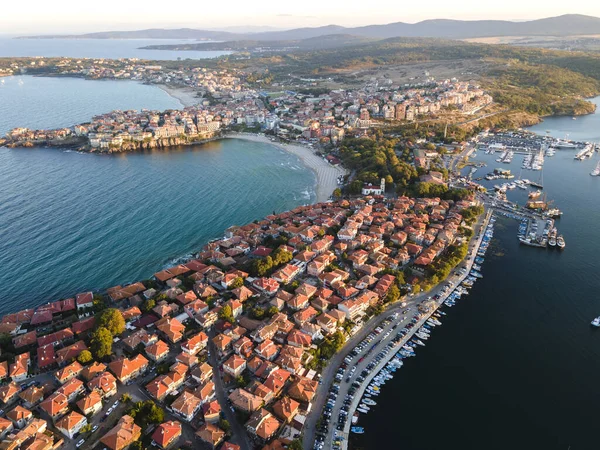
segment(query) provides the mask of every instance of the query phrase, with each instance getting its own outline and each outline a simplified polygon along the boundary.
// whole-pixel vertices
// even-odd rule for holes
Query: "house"
[[[144,329],[140,329],[122,340],[123,344],[131,351],[135,351],[139,346],[146,347],[158,341],[158,336],[155,334],[150,334]]]
[[[179,342],[182,338],[185,331],[185,326],[175,318],[166,317],[158,321],[155,325],[157,329],[165,335],[169,342],[174,343]]]
[[[191,422],[201,407],[202,403],[201,399],[196,396],[188,391],[184,391],[171,405],[171,409],[180,416],[187,422]]]
[[[198,362],[198,357],[195,356],[188,353],[182,352],[175,357],[176,361],[186,365],[186,366],[191,367],[195,366]]]
[[[196,435],[201,440],[207,444],[210,448],[214,449],[222,442],[226,435],[226,433],[217,426],[211,423],[207,422],[200,427]]]
[[[76,378],[69,380],[55,392],[64,394],[67,398],[69,402],[72,402],[77,396],[85,391],[84,383],[80,380]]]
[[[247,412],[253,412],[257,410],[262,407],[263,403],[263,398],[257,395],[252,394],[244,389],[238,388],[231,393],[228,397],[234,407],[235,408]]]
[[[247,364],[246,360],[240,356],[234,354],[223,364],[223,368],[224,372],[235,378],[241,375],[246,368]]]
[[[152,440],[159,448],[166,449],[176,442],[180,437],[182,433],[182,427],[180,422],[176,421],[169,421],[161,424],[156,428],[152,435]]]
[[[59,370],[55,374],[55,378],[61,385],[74,378],[80,375],[83,370],[83,366],[77,361],[72,361],[74,362],[65,367]]]
[[[168,356],[170,349],[168,345],[163,340],[158,340],[157,342],[146,347],[145,352],[148,357],[155,362],[160,362]]]
[[[137,355],[134,359],[122,358],[109,364],[109,369],[121,383],[125,384],[138,376],[146,370],[148,366],[148,360],[141,355]]]
[[[86,292],[84,293],[80,293],[76,295],[75,304],[76,302],[76,307],[78,311],[87,309],[93,307],[93,293],[91,292]]]
[[[6,436],[12,432],[14,428],[13,423],[9,420],[2,417],[0,417],[0,440],[3,440]]]
[[[88,382],[87,386],[90,391],[96,391],[101,394],[103,398],[107,398],[112,396],[117,393],[117,383],[115,378],[111,372],[105,372]]]
[[[279,368],[270,373],[263,384],[270,389],[277,395],[281,392],[291,374],[289,371]]]
[[[337,329],[338,323],[336,319],[331,315],[327,313],[322,313],[324,314],[319,315],[316,320],[316,324],[326,333],[324,334],[330,334],[334,333]]]
[[[249,358],[252,353],[253,349],[253,344],[251,340],[247,336],[243,336],[243,337],[237,340],[233,345],[233,349],[235,353],[245,358]]]
[[[285,395],[283,398],[276,402],[273,406],[273,411],[275,415],[284,421],[284,423],[289,423],[294,417],[298,412],[300,404],[296,401]]]
[[[310,321],[316,317],[318,313],[312,306],[308,306],[308,307],[300,311],[296,312],[293,316],[295,322],[300,326]]]
[[[12,380],[16,382],[20,382],[27,378],[30,364],[30,355],[28,351],[27,353],[23,353],[16,356],[14,363],[9,365],[9,375]]]
[[[191,375],[194,380],[199,383],[203,383],[206,381],[211,379],[213,374],[213,368],[206,362],[196,367],[191,371]]]
[[[224,334],[220,334],[213,339],[213,343],[215,346],[220,357],[227,355],[231,351],[232,345],[233,340],[228,336]]]
[[[318,386],[318,382],[311,380],[307,378],[299,377],[291,384],[288,390],[287,394],[292,398],[304,404],[310,403],[316,394]]]
[[[34,385],[21,392],[19,395],[23,402],[23,406],[27,408],[32,408],[42,401],[44,397],[44,389],[40,387]]]
[[[274,343],[272,340],[268,339],[258,344],[254,349],[254,352],[261,357],[266,360],[271,361],[275,359],[279,351],[278,347]]]
[[[33,418],[33,415],[31,411],[19,405],[18,405],[6,414],[6,417],[12,421],[15,427],[22,429],[27,425],[28,425]]]
[[[264,409],[254,412],[251,417],[245,425],[246,429],[252,434],[260,439],[264,442],[268,441],[277,431],[280,426],[280,422],[268,411]]]
[[[208,342],[208,336],[203,332],[199,332],[191,337],[186,341],[181,344],[182,351],[183,351],[192,355],[195,355],[206,347]]]
[[[71,411],[70,413],[66,415],[62,418],[56,423],[56,428],[62,433],[69,438],[73,439],[78,432],[88,423],[85,416],[75,411]]]
[[[215,398],[215,386],[213,382],[209,380],[201,384],[195,389],[194,394],[200,399],[202,404],[212,400]]]
[[[7,361],[3,361],[1,362],[0,363],[0,382],[7,378],[9,372],[8,363]]]
[[[102,396],[100,392],[94,389],[90,394],[81,399],[76,404],[79,409],[84,415],[88,416],[97,414],[102,408]]]
[[[89,381],[106,371],[107,366],[106,364],[94,361],[93,363],[87,366],[82,370],[81,375],[84,379],[84,380]]]
[[[252,282],[252,286],[261,292],[269,296],[275,295],[279,289],[280,285],[278,281],[272,278],[267,278],[263,277],[261,278],[257,278]]]
[[[145,387],[149,394],[156,400],[161,401],[181,386],[185,377],[175,372],[170,372],[167,374],[158,376],[146,385]]]
[[[15,400],[18,399],[18,395],[21,390],[19,385],[15,382],[11,382],[0,387],[0,404],[7,405],[11,403]]]
[[[123,450],[141,437],[141,428],[134,423],[134,419],[128,415],[124,415],[119,421],[116,426],[106,433],[100,440],[109,450]]]
[[[309,347],[312,343],[312,338],[308,335],[297,329],[293,329],[287,337],[287,344],[298,347]]]
[[[54,421],[55,421],[63,415],[68,412],[69,402],[67,396],[60,392],[56,392],[45,400],[41,402],[40,409],[49,417]]]
[[[219,421],[221,410],[218,400],[213,400],[203,404],[202,407],[203,411],[203,415],[205,422],[215,423]]]

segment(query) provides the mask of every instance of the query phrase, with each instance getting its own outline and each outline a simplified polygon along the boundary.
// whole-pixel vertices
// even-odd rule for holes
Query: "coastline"
[[[170,96],[174,98],[180,102],[183,107],[193,106],[199,103],[201,99],[196,97],[197,91],[191,88],[185,87],[175,87],[162,84],[151,84],[151,86],[155,86],[165,92]]]
[[[316,191],[316,203],[324,202],[328,200],[335,189],[339,187],[337,180],[339,176],[347,174],[341,166],[333,166],[322,158],[318,156],[308,147],[296,144],[284,144],[272,141],[266,135],[261,135],[241,133],[228,133],[222,136],[223,139],[239,139],[268,144],[276,147],[286,152],[294,155],[308,168],[315,174],[316,180],[315,193]]]

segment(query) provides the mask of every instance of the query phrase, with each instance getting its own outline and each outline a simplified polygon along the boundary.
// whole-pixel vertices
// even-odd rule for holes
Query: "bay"
[[[314,175],[295,157],[271,145],[234,139],[229,139],[203,145],[160,151],[111,155],[83,154],[55,149],[0,149],[0,286],[0,314],[63,298],[84,290],[94,290],[143,279],[191,252],[198,251],[208,240],[221,236],[229,226],[245,224],[276,211],[280,212],[314,201]]]
[[[58,77],[11,76],[0,78],[0,135],[4,135],[9,130],[16,127],[26,127],[34,129],[67,127],[88,121],[95,115],[118,109],[122,110],[133,109],[139,110],[144,108],[162,110],[171,108],[179,109],[184,106],[177,100],[158,87],[125,80],[87,80],[79,78]]]
[[[160,50],[146,50],[139,48],[150,45],[172,45],[198,42],[193,40],[145,39],[18,39],[0,36],[0,57],[39,57],[104,58],[110,59],[133,58],[155,60],[200,59],[213,58],[232,53],[224,51],[182,51]]]
[[[351,448],[369,450],[383,446],[411,450],[455,450],[504,449],[585,450],[598,448],[596,405],[600,399],[596,378],[600,370],[600,333],[590,327],[590,321],[600,314],[599,239],[598,235],[600,178],[588,175],[598,162],[598,154],[583,162],[575,161],[573,150],[559,150],[544,166],[544,191],[565,214],[556,224],[568,244],[564,251],[526,247],[517,243],[517,221],[504,218],[498,219],[494,240],[482,269],[484,277],[454,308],[445,308],[447,314],[426,344],[385,386],[376,406],[360,418],[358,425],[365,427],[365,435],[351,437]],[[569,133],[571,139],[597,141],[600,116],[596,114],[573,120],[569,117],[549,119],[532,129],[563,138]],[[510,165],[496,163],[497,156],[480,153],[476,159],[488,163],[473,176],[478,178],[496,167],[509,168],[518,176],[523,156],[516,156]],[[516,189],[508,193],[509,199],[525,204],[526,192]],[[539,172],[523,171],[522,177],[537,180]],[[489,187],[498,182],[483,180],[483,184]]]

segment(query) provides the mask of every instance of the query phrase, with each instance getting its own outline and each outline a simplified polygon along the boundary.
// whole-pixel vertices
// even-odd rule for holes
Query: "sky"
[[[573,0],[566,2],[539,0],[505,0],[492,2],[484,0],[429,0],[425,2],[411,2],[395,0],[331,0],[327,1],[317,0],[288,1],[282,0],[229,0],[225,2],[206,0],[178,0],[174,3],[157,0],[105,0],[95,1],[73,0],[3,0],[0,9],[0,34],[61,34],[116,30],[130,30],[146,28],[166,28],[189,27],[201,29],[213,29],[237,26],[268,26],[284,29],[335,24],[345,26],[356,26],[372,24],[381,24],[399,21],[413,23],[421,20],[441,18],[471,20],[482,19],[527,20],[564,14],[582,14],[600,16],[600,2],[589,0]]]

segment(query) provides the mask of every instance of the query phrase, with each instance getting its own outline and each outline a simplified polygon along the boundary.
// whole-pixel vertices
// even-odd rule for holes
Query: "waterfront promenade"
[[[402,302],[398,302],[389,307],[384,313],[374,317],[356,334],[347,342],[343,349],[334,356],[323,372],[320,384],[313,403],[313,408],[307,418],[303,440],[304,450],[312,450],[315,439],[317,422],[322,416],[323,409],[337,370],[346,356],[376,328],[395,313],[402,312],[398,322],[386,325],[380,334],[384,334],[398,324],[397,329],[411,321],[419,313],[418,304],[430,296],[440,294],[436,307],[422,317],[419,322],[400,342],[394,351],[390,351],[387,357],[375,368],[369,373],[369,377],[362,383],[360,389],[356,392],[348,414],[348,419],[343,432],[339,434],[343,437],[342,448],[346,449],[349,429],[351,425],[351,418],[364,392],[370,381],[389,361],[396,353],[398,348],[405,344],[422,324],[443,304],[448,295],[441,295],[443,282],[428,292],[406,299],[406,306],[402,306]],[[381,340],[377,346],[362,361],[358,362],[364,355],[358,354],[348,365],[348,370],[357,365],[355,372],[347,384],[345,381],[346,373],[340,385],[340,389],[331,416],[330,427],[323,446],[325,450],[333,447],[336,420],[346,395],[352,384],[360,374],[390,342],[394,338],[395,334],[390,333],[389,337]],[[446,280],[457,286],[465,279],[467,275],[458,275],[458,270],[464,267],[469,272],[482,241],[485,230],[493,213],[493,209],[487,209],[484,218],[477,222],[475,229],[477,237],[470,242],[468,255],[465,259]]]

